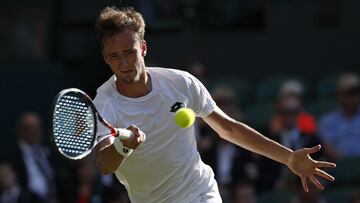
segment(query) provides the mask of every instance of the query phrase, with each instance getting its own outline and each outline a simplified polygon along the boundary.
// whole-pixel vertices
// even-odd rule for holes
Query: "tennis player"
[[[99,170],[105,174],[114,173],[118,179],[127,189],[131,202],[136,203],[184,203],[199,202],[216,203],[222,202],[212,169],[202,162],[196,147],[194,127],[186,128],[179,128],[174,121],[174,114],[179,108],[186,107],[193,109],[197,116],[201,118],[218,133],[220,137],[248,150],[263,155],[288,166],[291,171],[300,176],[304,190],[308,192],[308,179],[320,189],[324,188],[315,176],[320,176],[331,181],[335,179],[319,168],[336,167],[333,163],[313,160],[309,155],[320,150],[320,145],[310,148],[293,151],[265,137],[245,124],[231,118],[218,108],[205,87],[194,77],[188,73],[179,70],[145,66],[144,58],[147,53],[147,44],[144,38],[145,24],[141,14],[130,8],[120,10],[113,7],[106,7],[101,13],[96,22],[95,26],[104,60],[110,67],[114,75],[98,88],[94,102],[101,115],[116,127],[126,127],[134,133],[133,137],[124,141],[111,137],[99,137],[100,142],[96,149],[96,160]],[[100,127],[99,134],[106,134],[107,130]]]

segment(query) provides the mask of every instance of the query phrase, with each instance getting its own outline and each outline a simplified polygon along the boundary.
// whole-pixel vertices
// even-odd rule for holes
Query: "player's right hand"
[[[133,132],[133,136],[132,136],[128,139],[124,140],[120,140],[122,141],[124,146],[131,149],[137,149],[140,145],[141,144],[145,141],[146,137],[145,133],[139,129],[139,128],[134,125],[132,125],[127,128],[127,129]]]

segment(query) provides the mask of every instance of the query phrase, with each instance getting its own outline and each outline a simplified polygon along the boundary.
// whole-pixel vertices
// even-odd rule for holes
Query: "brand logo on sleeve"
[[[177,102],[173,104],[170,108],[170,112],[174,112],[174,113],[178,110],[183,107],[183,103],[179,102]]]

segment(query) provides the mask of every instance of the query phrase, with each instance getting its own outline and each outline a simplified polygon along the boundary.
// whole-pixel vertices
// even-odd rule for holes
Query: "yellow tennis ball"
[[[182,128],[187,128],[193,125],[193,124],[195,120],[195,114],[193,110],[189,108],[180,108],[175,114],[175,121],[178,126]]]

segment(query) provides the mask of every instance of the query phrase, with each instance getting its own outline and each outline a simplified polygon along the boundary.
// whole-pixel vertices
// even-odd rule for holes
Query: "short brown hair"
[[[125,29],[129,29],[137,36],[139,40],[143,40],[145,32],[145,23],[143,18],[141,14],[133,9],[132,7],[123,8],[121,10],[115,7],[107,7],[102,10],[99,16],[96,21],[95,25],[95,29],[98,41],[99,41],[101,48],[103,48],[103,42],[104,38],[108,37],[121,32],[125,30]]]

